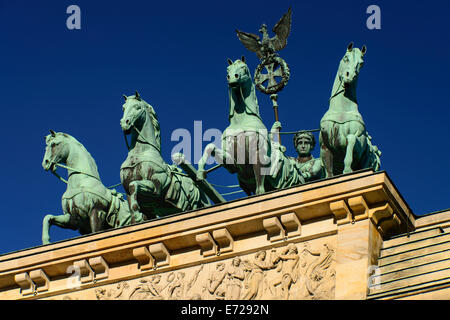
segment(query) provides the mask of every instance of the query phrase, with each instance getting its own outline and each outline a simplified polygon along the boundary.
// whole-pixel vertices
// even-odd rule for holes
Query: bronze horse
[[[356,89],[359,73],[364,63],[363,58],[366,52],[366,48],[364,45],[361,50],[357,48],[353,48],[353,43],[350,43],[344,56],[341,60],[334,82],[330,99],[329,100],[329,109],[322,118],[320,122],[320,134],[319,138],[321,150],[321,158],[326,170],[326,177],[331,177],[334,175],[349,173],[355,170],[367,168],[372,168],[376,171],[380,166],[380,158],[381,153],[376,146],[371,145],[371,139],[366,130],[365,124],[359,111],[356,96]]]
[[[160,126],[154,108],[142,99],[137,92],[132,96],[126,97],[123,106],[123,116],[120,122],[124,134],[132,136],[128,155],[120,170],[121,181],[128,196],[129,205],[135,222],[140,222],[146,220],[163,216],[174,213],[201,208],[209,205],[208,199],[203,191],[199,189],[192,179],[182,174],[180,169],[173,165],[168,165],[161,156],[161,149]]]

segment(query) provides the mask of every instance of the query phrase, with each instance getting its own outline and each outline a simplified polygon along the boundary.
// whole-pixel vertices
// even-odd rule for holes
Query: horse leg
[[[140,211],[140,207],[137,199],[138,193],[140,186],[140,182],[138,181],[132,181],[129,185],[129,191],[130,193],[128,197],[129,206],[131,213],[131,224],[134,224],[143,221],[143,215]]]
[[[215,149],[212,154],[218,164],[220,164],[232,174],[237,172],[237,167],[236,169],[235,161],[232,155],[224,149],[215,148]]]
[[[261,164],[256,164],[252,165],[256,185],[255,190],[255,194],[257,195],[264,194],[265,192],[265,185],[264,187],[265,181],[265,176],[262,172],[261,168],[262,168]]]
[[[255,194],[259,195],[265,193],[265,181],[266,175],[269,175],[269,182],[271,178],[274,170],[276,171],[280,170],[278,161],[276,163],[272,162],[272,157],[275,152],[275,155],[277,151],[271,149],[270,142],[265,135],[261,136],[258,134],[251,134],[248,138],[246,149],[247,155],[251,160],[253,155],[256,155],[256,162],[253,166],[253,172],[255,179]],[[252,161],[249,163],[252,164]]]
[[[71,218],[70,214],[66,213],[66,214],[55,216],[56,215],[51,215],[49,214],[45,216],[43,220],[42,241],[43,244],[47,244],[50,243],[50,239],[49,230],[51,225],[55,225],[59,227],[69,229],[76,230],[79,228]]]
[[[206,179],[206,173],[204,169],[206,163],[208,159],[214,152],[216,148],[216,146],[214,144],[210,143],[205,148],[204,152],[202,156],[199,160],[198,165],[197,176],[197,180],[202,180]]]
[[[325,168],[325,178],[328,178],[333,176],[333,155],[331,151],[327,146],[329,143],[327,134],[323,133],[322,129],[321,129],[319,137],[320,149],[320,157]]]
[[[369,142],[367,136],[363,136],[358,138],[357,139],[354,150],[358,158],[358,162],[357,166],[353,165],[353,166],[356,170],[361,169],[372,168],[375,172],[376,170],[374,168],[376,164],[375,163],[376,161],[375,154],[372,150],[372,146],[370,144],[370,140]]]
[[[215,144],[211,143],[206,146],[206,147],[203,155],[198,163],[197,178],[198,180],[202,180],[206,179],[206,173],[204,169],[207,159],[211,156],[213,156],[218,164],[222,164],[228,171],[232,172],[230,165],[234,164],[234,160],[232,156],[227,152],[223,150],[218,148]]]
[[[106,212],[102,210],[94,208],[90,213],[89,218],[91,230],[92,234],[93,233],[103,230],[103,228],[104,220],[106,216]]]
[[[354,134],[350,134],[348,135],[347,136],[347,141],[346,154],[344,160],[344,168],[343,172],[344,174],[352,172],[353,154],[356,141],[356,137]]]

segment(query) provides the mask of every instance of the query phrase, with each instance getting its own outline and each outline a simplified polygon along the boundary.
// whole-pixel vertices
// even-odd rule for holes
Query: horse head
[[[227,68],[227,81],[230,88],[242,87],[246,85],[252,81],[249,68],[245,62],[245,58],[246,57],[242,56],[241,60],[237,60],[233,62],[231,59],[228,59],[229,66]]]
[[[249,68],[245,62],[245,58],[243,55],[242,58],[235,61],[228,59],[227,76],[230,98],[230,108],[229,119],[233,118],[235,110],[236,108],[241,114],[245,109],[247,114],[257,116],[255,117],[260,118],[258,102],[255,89]]]
[[[126,97],[124,94],[125,102],[123,105],[123,116],[120,122],[121,127],[125,135],[131,134],[133,128],[140,137],[150,145],[153,145],[156,149],[160,150],[161,139],[160,136],[160,126],[155,112],[152,106],[142,99],[136,90],[135,95]]]
[[[356,80],[362,67],[364,62],[363,57],[367,50],[365,44],[361,50],[357,48],[353,48],[353,41],[348,46],[345,54],[343,58],[341,59],[338,71],[339,80],[344,83],[344,86],[347,87]]]
[[[69,155],[70,149],[68,145],[67,140],[68,135],[64,133],[59,132],[57,133],[50,129],[50,134],[45,137],[46,147],[44,157],[42,162],[42,166],[45,171],[51,170],[53,173],[56,169],[55,164],[65,162]]]
[[[123,131],[128,135],[133,127],[137,126],[141,127],[145,118],[145,112],[148,106],[148,104],[143,100],[141,98],[138,92],[134,93],[136,94],[128,97],[124,95],[125,101],[123,105],[123,118],[119,121]]]

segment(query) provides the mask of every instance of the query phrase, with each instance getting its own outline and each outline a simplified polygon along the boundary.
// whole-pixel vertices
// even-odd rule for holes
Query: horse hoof
[[[261,195],[265,193],[265,190],[263,189],[256,189],[255,191],[255,195]]]
[[[198,181],[205,180],[206,178],[206,172],[202,170],[200,171],[198,171],[196,176]]]

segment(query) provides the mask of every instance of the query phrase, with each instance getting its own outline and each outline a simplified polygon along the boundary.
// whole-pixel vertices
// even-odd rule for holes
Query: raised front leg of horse
[[[206,179],[206,172],[204,168],[209,157],[213,156],[218,164],[222,164],[226,169],[232,173],[236,172],[233,170],[234,164],[234,160],[232,156],[227,152],[222,149],[218,148],[215,144],[211,143],[206,146],[203,154],[198,163],[197,178],[198,180],[202,180]]]
[[[43,220],[42,239],[42,243],[45,244],[49,244],[50,242],[50,233],[49,235],[50,227],[51,225],[55,225],[59,227],[68,229],[77,230],[78,228],[75,221],[71,219],[71,215],[67,213],[68,214],[58,215],[53,215],[49,214],[45,216]]]

